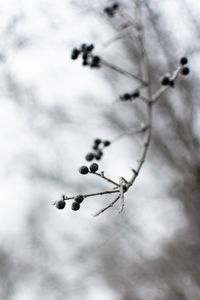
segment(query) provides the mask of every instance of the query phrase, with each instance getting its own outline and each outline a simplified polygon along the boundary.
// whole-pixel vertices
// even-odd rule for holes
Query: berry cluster
[[[111,6],[109,6],[104,9],[104,13],[108,16],[110,17],[114,17],[115,14],[119,7],[119,4],[117,3],[115,3]]]
[[[170,78],[170,75],[166,74],[161,80],[161,84],[165,86],[169,86],[168,85],[171,87],[175,86],[174,85],[174,80]]]
[[[187,75],[189,74],[190,70],[187,66],[185,66],[188,62],[188,61],[187,57],[183,57],[180,59],[180,63],[183,67],[181,70],[181,74],[186,76]]]
[[[120,96],[120,100],[123,101],[131,101],[139,97],[140,96],[140,92],[139,89],[137,89],[132,93],[126,93]]]
[[[74,202],[73,202],[71,207],[73,211],[79,210],[80,206],[80,205],[83,201],[84,199],[83,195],[78,195],[74,197]],[[55,205],[57,209],[64,209],[64,208],[66,205],[65,199],[66,200],[68,199],[64,197],[66,196],[63,195],[63,199],[56,201]]]
[[[72,209],[72,210],[76,211],[80,209],[80,205],[83,201],[84,199],[83,195],[78,195],[74,197],[74,202],[73,202],[71,207]]]
[[[103,155],[103,151],[104,147],[108,147],[111,143],[111,142],[107,140],[103,141],[101,139],[97,138],[98,139],[95,139],[92,147],[93,151],[88,153],[85,157],[86,161],[92,161],[94,159],[99,160],[101,159]]]
[[[89,173],[89,172],[91,173],[95,173],[97,172],[99,167],[97,163],[92,163],[89,167],[89,168],[86,166],[85,165],[80,167],[79,169],[79,173],[83,175],[85,175]]]
[[[81,54],[82,56],[82,65],[85,66],[89,65],[91,67],[100,67],[101,59],[99,56],[92,55],[92,52],[94,48],[94,45],[92,44],[90,45],[82,44],[80,49],[75,48],[72,50],[71,57],[72,60],[76,60]]]
[[[187,57],[182,57],[179,62],[181,66],[184,66],[181,69],[180,73],[185,76],[189,74],[190,70],[187,66],[185,66],[188,62],[188,61]],[[164,76],[161,80],[161,84],[165,86],[169,85],[169,86],[173,87],[174,85],[174,81],[175,80],[171,79],[170,74],[169,76],[168,74]]]

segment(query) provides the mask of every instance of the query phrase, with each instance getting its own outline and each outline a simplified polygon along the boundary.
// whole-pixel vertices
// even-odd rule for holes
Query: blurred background
[[[200,4],[194,0],[133,1],[129,0],[118,2],[120,11],[110,18],[104,13],[104,9],[115,1],[71,1],[61,0],[54,2],[47,0],[8,0],[1,3],[0,12],[0,128],[1,145],[0,194],[1,201],[0,220],[0,299],[18,300],[35,299],[96,299],[113,300],[200,299],[200,214],[200,137],[199,133],[200,117],[199,86],[200,50]],[[94,69],[82,66],[80,60],[74,61],[70,59],[72,49],[84,43],[95,43],[94,53],[128,71],[140,74],[141,57],[136,32],[131,24],[136,20],[136,1],[142,12],[141,21],[144,27],[146,49],[150,63],[150,77],[152,92],[160,88],[160,77],[177,67],[180,57],[187,55],[191,72],[188,77],[179,77],[174,87],[167,91],[155,106],[153,113],[153,135],[146,161],[132,189],[126,194],[124,211],[120,215],[116,212],[119,204],[96,218],[91,215],[112,200],[111,196],[86,198],[79,211],[71,211],[71,202],[61,211],[50,205],[64,194],[71,196],[83,193],[100,191],[110,186],[94,176],[81,176],[78,171],[95,138],[112,139],[131,128],[137,128],[145,124],[145,105],[139,101],[123,103],[118,99],[120,95],[133,90],[139,86],[134,80],[107,68]],[[99,165],[102,172],[116,180],[121,176],[129,178],[133,167],[137,165],[145,136],[135,136],[126,136],[106,149],[105,154]]]

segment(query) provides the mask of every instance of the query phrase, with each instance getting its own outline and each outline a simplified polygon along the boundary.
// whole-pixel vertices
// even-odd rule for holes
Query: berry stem
[[[163,86],[156,91],[153,95],[152,98],[152,102],[153,104],[157,102],[160,98],[162,94],[170,88],[169,84],[168,86]],[[179,66],[178,67],[174,72],[171,78],[172,81],[175,81],[177,78],[182,68],[183,67]]]
[[[121,191],[118,189],[114,189],[116,190],[107,190],[99,192],[91,193],[87,194],[83,194],[81,195],[85,198],[95,196],[107,194],[118,193]],[[75,198],[75,196],[73,197],[67,197],[67,200],[71,200]]]
[[[118,195],[112,202],[102,209],[98,211],[98,212],[93,215],[94,217],[98,216],[109,208],[112,207],[113,207],[113,205],[117,202],[120,197],[120,195]]]
[[[120,187],[120,184],[116,183],[116,182],[109,178],[104,175],[104,172],[98,173],[97,172],[95,173],[89,172],[96,175],[100,177],[113,184],[118,187]]]

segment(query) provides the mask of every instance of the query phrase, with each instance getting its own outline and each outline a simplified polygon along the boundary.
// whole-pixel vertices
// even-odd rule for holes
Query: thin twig
[[[142,128],[138,129],[134,129],[132,128],[125,131],[119,135],[111,141],[112,143],[116,141],[117,141],[125,136],[130,135],[134,135],[145,132],[148,128],[148,126],[143,126]]]
[[[117,193],[121,191],[118,189],[112,189],[114,190],[109,190],[98,192],[86,194],[82,194],[83,197],[85,198],[95,196],[108,194]],[[62,200],[71,200],[75,198],[75,196],[71,197],[65,196],[65,199]]]
[[[147,135],[144,144],[142,154],[137,167],[136,169],[132,169],[133,173],[133,175],[130,180],[127,186],[128,189],[131,185],[132,185],[136,178],[138,176],[143,164],[145,160],[148,148],[150,143],[151,137],[151,120],[152,110],[152,106],[150,103],[148,106],[148,113],[149,125]]]
[[[120,185],[114,181],[104,175],[104,172],[99,173],[95,172],[96,173],[92,173],[100,177],[113,184],[117,186],[118,187],[120,187]]]
[[[124,178],[120,177],[120,194],[121,206],[118,212],[119,213],[121,213],[123,211],[124,207],[124,185],[123,187],[124,183],[123,179]]]
[[[140,45],[142,55],[143,67],[145,79],[148,83],[147,90],[148,99],[147,108],[147,122],[148,126],[146,139],[145,140],[141,157],[139,161],[139,163],[136,169],[133,169],[133,174],[127,186],[127,190],[128,190],[135,180],[139,173],[145,160],[148,149],[150,143],[151,137],[152,117],[152,97],[151,93],[150,84],[149,67],[148,58],[145,48],[143,27],[141,21],[138,30],[138,38]],[[141,17],[141,8],[138,4],[138,17],[142,18]]]
[[[140,94],[139,100],[141,100],[145,103],[148,104],[149,100],[145,97],[141,95]]]
[[[129,34],[129,33],[125,31],[128,31],[133,25],[133,24],[129,24],[131,25],[127,25],[126,27],[120,29],[120,30],[115,36],[111,38],[106,42],[102,45],[105,47],[109,46],[111,43],[120,39],[121,39]]]
[[[102,59],[101,60],[101,64],[113,70],[126,76],[129,76],[141,83],[146,86],[147,84],[148,83],[144,81],[136,75],[120,68],[114,65],[109,63],[106,61]]]
[[[125,21],[128,21],[130,25],[131,24],[134,28],[136,28],[138,27],[138,23],[130,16],[127,14],[123,12],[123,13],[120,11],[118,11],[118,13],[121,17],[125,19]]]
[[[98,216],[109,208],[112,207],[113,207],[113,205],[117,202],[120,197],[120,195],[118,195],[112,202],[102,209],[98,211],[98,212],[93,215],[94,217]]]

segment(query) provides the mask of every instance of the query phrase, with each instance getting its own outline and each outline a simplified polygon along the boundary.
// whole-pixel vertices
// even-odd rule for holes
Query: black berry
[[[86,161],[87,160],[88,161],[92,161],[94,157],[94,154],[91,152],[89,153],[85,156]]]
[[[187,67],[183,67],[182,71],[181,69],[181,74],[184,75],[188,75],[190,71],[191,70]]]
[[[98,138],[94,140],[94,144],[97,145],[101,144],[102,141],[100,141],[102,140]]]
[[[85,52],[82,56],[83,60],[87,60],[88,56],[87,52],[86,54]]]
[[[73,59],[73,60],[77,59],[80,53],[81,52],[77,49],[75,47],[72,51],[71,55],[71,59]]]
[[[98,169],[99,167],[97,163],[92,163],[89,168],[91,169],[89,170],[93,173],[95,173]]]
[[[132,94],[131,96],[134,98],[136,98],[140,96],[140,92],[137,88]]]
[[[92,44],[88,46],[87,47],[87,52],[91,52],[94,48],[94,45]]]
[[[187,57],[182,57],[180,60],[180,64],[183,65],[187,64],[188,62],[188,61]]]
[[[116,10],[119,8],[119,4],[118,3],[114,3],[112,7],[115,11]]]
[[[89,66],[94,67],[99,67],[100,65],[100,60],[101,60],[99,56],[94,56],[92,59],[91,65]]]
[[[57,209],[63,209],[65,206],[66,205],[65,201],[61,200],[58,200],[55,205]]]
[[[72,210],[76,211],[80,209],[80,204],[77,202],[73,202],[71,207],[72,209]]]
[[[122,100],[126,100],[124,101],[129,100],[131,99],[131,95],[127,93],[123,94],[120,98]]]
[[[98,145],[94,144],[93,148],[92,146],[93,150],[98,150]]]
[[[95,154],[95,158],[96,160],[100,160],[102,158],[103,152],[102,154],[98,152],[99,153]]]
[[[170,84],[170,80],[168,76],[164,76],[161,81],[161,84],[167,86],[165,85],[169,85]]]
[[[87,49],[87,45],[85,43],[81,45],[81,51],[85,52]]]
[[[174,80],[170,80],[169,85],[171,86],[169,87],[174,87]]]
[[[111,142],[107,140],[103,142],[104,146],[106,147],[110,145],[111,143]]]
[[[114,12],[112,8],[111,7],[107,7],[104,9],[104,13],[106,13],[109,17],[113,17],[114,16]]]
[[[75,195],[74,201],[80,204],[81,202],[82,204],[82,202],[84,199],[85,198],[81,195],[77,195],[76,197]]]
[[[81,166],[79,169],[79,173],[83,175],[87,174],[89,171],[88,167],[86,166]]]
[[[84,66],[88,65],[88,61],[87,60],[83,60],[82,65]]]

